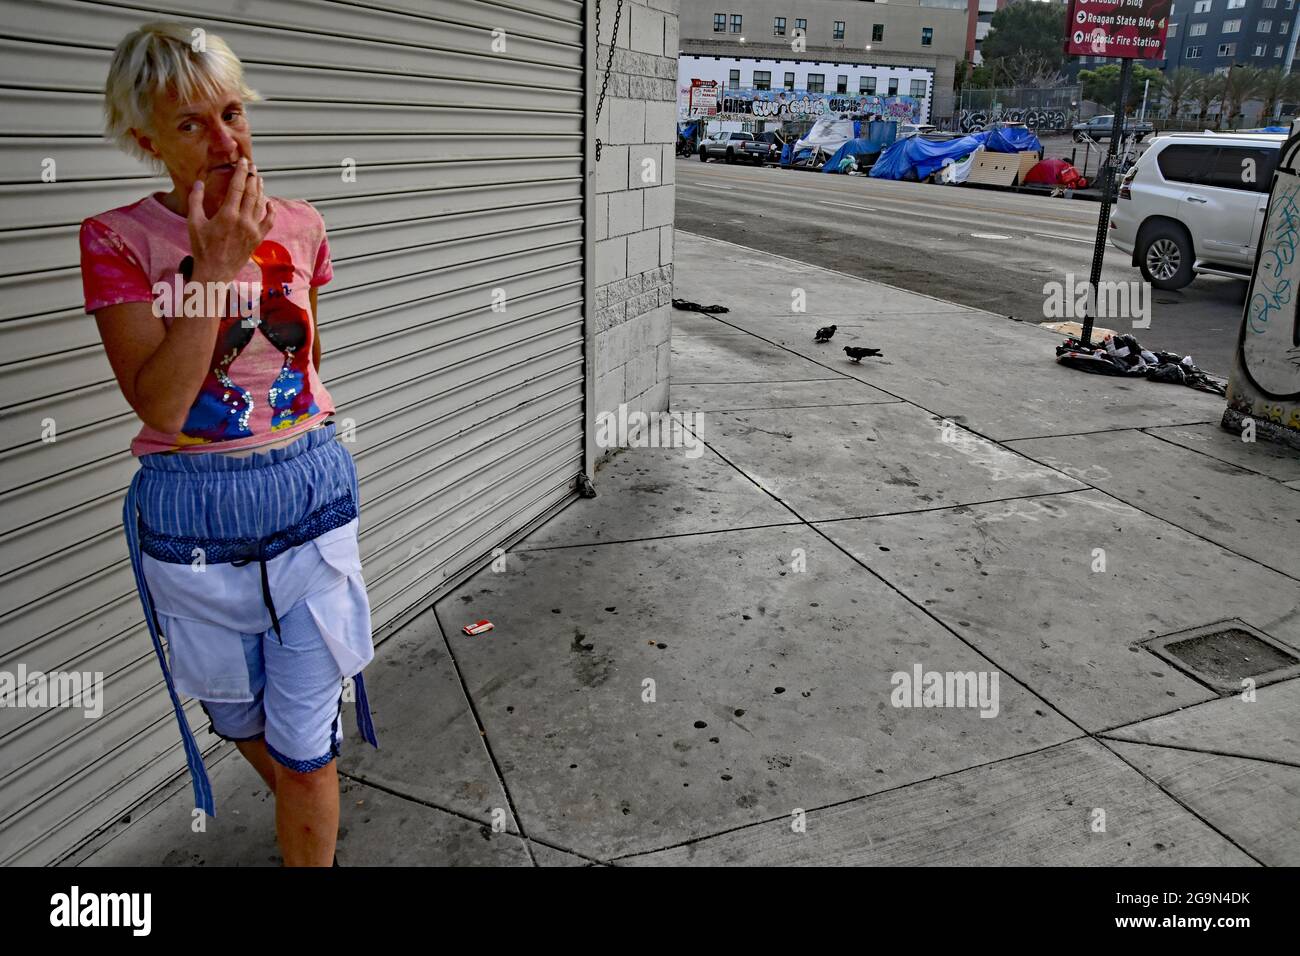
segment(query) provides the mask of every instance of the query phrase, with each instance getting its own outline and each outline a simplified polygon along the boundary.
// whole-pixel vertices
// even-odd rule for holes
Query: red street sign
[[[1067,16],[1065,53],[1073,55],[1087,55],[1136,59],[1163,59],[1171,0],[1070,0]]]

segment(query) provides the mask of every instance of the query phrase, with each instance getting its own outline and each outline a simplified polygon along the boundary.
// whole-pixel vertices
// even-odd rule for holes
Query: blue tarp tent
[[[985,149],[994,152],[1010,153],[1025,151],[1039,152],[1043,148],[1041,143],[1031,131],[1024,127],[1017,127],[1013,126],[991,130],[985,144]]]
[[[884,152],[871,169],[870,174],[873,178],[924,180],[941,168],[948,159],[958,162],[982,145],[987,151],[1012,153],[1029,150],[1037,152],[1043,148],[1033,133],[1021,126],[979,132],[951,141],[932,142],[917,136],[896,143]]]
[[[897,180],[909,179],[923,180],[942,167],[947,159],[959,160],[985,144],[991,133],[980,132],[954,140],[934,142],[916,136],[897,142],[885,150],[870,170],[870,177]]]
[[[866,133],[844,143],[831,157],[823,168],[823,172],[838,172],[845,158],[879,153],[894,143],[898,125],[891,121],[873,121],[864,125],[866,129],[858,128],[860,133]]]
[[[881,152],[881,146],[867,139],[859,139],[848,140],[830,158],[822,169],[823,173],[834,173],[839,172],[844,159],[864,155],[874,154]]]

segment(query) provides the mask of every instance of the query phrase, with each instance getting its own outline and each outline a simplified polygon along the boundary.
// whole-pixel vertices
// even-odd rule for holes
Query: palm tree
[[[1223,113],[1229,128],[1239,113],[1244,102],[1254,95],[1260,84],[1260,70],[1253,66],[1242,64],[1233,64],[1225,74],[1221,97],[1223,108]]]
[[[1191,95],[1198,106],[1198,122],[1205,123],[1211,105],[1222,96],[1225,83],[1223,75],[1214,74],[1203,76],[1198,80]]]
[[[1278,105],[1293,102],[1300,98],[1300,74],[1284,74],[1280,66],[1261,72],[1255,95],[1263,100],[1260,122],[1265,123],[1271,120]]]
[[[1188,67],[1179,67],[1166,74],[1164,89],[1164,95],[1170,118],[1176,119],[1184,103],[1195,99],[1195,88],[1202,75],[1197,71]]]

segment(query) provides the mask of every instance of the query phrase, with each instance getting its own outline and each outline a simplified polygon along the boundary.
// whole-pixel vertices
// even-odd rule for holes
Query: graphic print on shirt
[[[235,316],[222,319],[212,359],[212,367],[203,384],[178,438],[180,446],[232,440],[251,436],[250,421],[256,403],[259,399],[230,375],[231,366],[259,331],[283,356],[282,367],[264,397],[272,414],[271,431],[286,429],[318,413],[318,407],[308,387],[307,362],[311,361],[311,314],[289,298],[296,272],[288,250],[282,244],[266,239],[255,249],[251,257],[261,270],[260,320],[251,321]]]

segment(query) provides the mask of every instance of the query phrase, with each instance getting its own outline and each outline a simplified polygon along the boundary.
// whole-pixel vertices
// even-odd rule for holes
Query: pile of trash
[[[1108,336],[1099,344],[1084,346],[1080,340],[1072,337],[1056,348],[1057,361],[1072,368],[1094,373],[1124,376],[1141,376],[1156,382],[1185,385],[1195,389],[1225,396],[1226,384],[1210,376],[1194,364],[1190,356],[1180,356],[1173,352],[1145,350],[1132,334]]]

